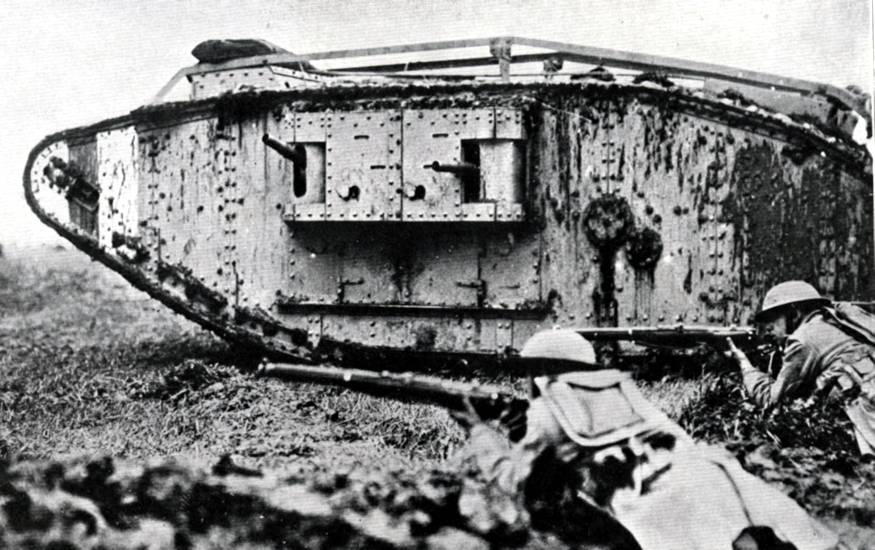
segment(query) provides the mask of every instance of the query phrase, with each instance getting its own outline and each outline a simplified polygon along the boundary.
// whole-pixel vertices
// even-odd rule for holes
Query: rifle
[[[465,410],[465,398],[469,400],[481,418],[497,418],[509,411],[521,411],[528,407],[528,401],[498,387],[448,380],[420,374],[380,372],[366,370],[279,363],[263,363],[258,370],[258,374],[295,382],[307,382],[340,387],[374,396],[434,404],[453,410]],[[739,344],[751,347],[759,343],[754,329],[749,327],[676,326],[584,328],[573,329],[588,339],[606,341],[633,341],[641,344],[684,348],[706,343],[718,349],[726,349],[725,338],[731,338]],[[552,361],[545,373],[555,374],[575,370],[593,370],[599,367],[574,362]],[[528,367],[531,363],[521,359],[516,367]]]
[[[875,302],[871,301],[851,301],[850,304],[860,308],[870,313],[875,314]]]
[[[439,405],[449,409],[462,411],[466,410],[465,399],[467,398],[481,418],[487,419],[498,418],[509,411],[521,411],[528,407],[528,400],[515,396],[503,389],[496,387],[441,379],[429,376],[410,373],[395,373],[361,370],[279,363],[263,363],[258,370],[258,376],[268,376],[295,382],[308,382],[345,388],[377,397],[386,397],[406,401],[413,401]]]
[[[764,342],[758,337],[755,327],[718,327],[699,325],[688,325],[678,324],[653,326],[576,328],[575,331],[591,341],[629,341],[645,345],[678,348],[694,347],[702,342],[720,350],[726,349],[726,339],[730,338],[741,348],[752,348],[760,346]]]

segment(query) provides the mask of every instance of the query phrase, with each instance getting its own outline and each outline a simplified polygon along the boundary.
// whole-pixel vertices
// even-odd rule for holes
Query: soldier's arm
[[[784,351],[782,361],[783,367],[776,379],[772,378],[769,373],[760,371],[753,367],[749,362],[741,365],[744,386],[754,402],[764,408],[770,408],[781,402],[799,396],[803,388],[810,385],[816,375],[816,368],[818,357],[816,350],[809,345],[790,339]]]
[[[527,425],[526,434],[519,443],[511,444],[504,433],[487,423],[477,423],[472,426],[468,446],[469,451],[485,478],[510,494],[521,494],[526,480],[531,473],[533,463],[549,444],[554,444],[561,430],[552,418],[541,399],[535,399],[527,411]]]

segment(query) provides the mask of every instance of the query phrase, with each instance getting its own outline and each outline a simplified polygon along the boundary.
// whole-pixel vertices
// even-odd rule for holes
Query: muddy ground
[[[13,253],[0,258],[0,502],[0,532],[6,545],[44,547],[134,547],[145,541],[158,547],[313,547],[326,546],[392,547],[421,544],[439,549],[513,545],[556,548],[564,543],[548,533],[509,527],[527,524],[500,502],[493,502],[475,478],[446,464],[465,437],[444,409],[377,399],[342,391],[254,378],[245,368],[253,363],[220,340],[170,312],[77,251],[42,249]],[[838,530],[851,548],[875,547],[875,463],[859,461],[840,409],[794,407],[778,419],[764,418],[745,402],[732,374],[691,379],[669,376],[644,384],[642,389],[698,438],[730,447],[750,471],[785,491],[813,514]]]

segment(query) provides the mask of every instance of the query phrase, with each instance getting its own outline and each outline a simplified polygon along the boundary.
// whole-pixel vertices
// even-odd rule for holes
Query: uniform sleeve
[[[781,402],[801,395],[802,391],[811,386],[816,377],[818,356],[815,349],[809,345],[790,339],[784,351],[782,361],[783,367],[774,381],[769,374],[752,368],[743,369],[743,383],[751,398],[760,406],[764,408],[770,408]]]
[[[511,445],[505,435],[488,424],[483,423],[472,426],[469,443],[476,464],[488,481],[495,484],[505,491],[512,494],[521,494],[526,480],[531,473],[533,463],[556,436],[554,428],[558,428],[541,400],[534,400],[527,412],[527,429],[525,437],[516,444]]]

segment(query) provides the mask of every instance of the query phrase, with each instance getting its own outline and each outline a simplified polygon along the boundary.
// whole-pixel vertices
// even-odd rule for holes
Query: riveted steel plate
[[[494,353],[494,352],[501,353],[513,348],[514,342],[513,332],[514,322],[506,319],[488,319],[480,321],[480,339],[479,341],[480,351]]]
[[[288,221],[320,221],[325,220],[326,215],[324,202],[313,204],[294,204],[290,205],[291,210],[283,217]]]
[[[326,231],[322,226],[306,225],[297,225],[290,231],[287,252],[287,273],[286,282],[281,291],[294,302],[334,303],[337,298],[337,286],[342,274],[342,260],[338,252],[338,234]]]
[[[325,142],[327,138],[327,123],[328,115],[323,112],[296,112],[294,115],[294,134],[292,138],[295,142],[308,143],[312,142],[315,143]]]
[[[308,316],[306,319],[306,324],[308,344],[314,348],[318,346],[322,336],[322,327],[323,321],[322,316]]]
[[[496,324],[496,351],[502,353],[512,349],[514,344],[514,322],[508,319],[499,319]]]
[[[335,233],[338,239],[343,241],[341,278],[338,282],[338,294],[342,303],[355,304],[377,304],[400,303],[403,299],[403,287],[404,273],[398,266],[410,244],[403,241],[397,233],[397,228],[390,225],[380,224],[368,226],[363,230],[354,226],[347,226]]]
[[[230,277],[229,288],[234,292],[233,299],[248,307],[257,306],[266,310],[275,298],[277,289],[281,289],[285,282],[288,265],[285,245],[290,228],[279,215],[281,210],[277,208],[289,194],[286,182],[269,180],[264,177],[266,158],[261,137],[265,132],[265,119],[255,118],[236,124],[241,133],[229,158],[237,160],[225,168],[224,177],[226,182],[225,195],[224,222],[229,231],[224,249],[224,260],[229,262]]]
[[[495,205],[496,207],[495,220],[499,222],[505,221],[510,222],[518,222],[524,220],[524,209],[522,203],[500,203]]]
[[[494,221],[496,217],[496,203],[464,203],[460,206],[461,214],[460,219],[467,221],[473,221],[477,222],[482,221]]]
[[[541,307],[540,274],[540,241],[537,235],[522,230],[506,231],[493,230],[489,232],[489,238],[484,239],[484,246],[479,258],[480,276],[485,282],[486,295],[485,302],[489,307],[499,308],[522,309]]]
[[[403,177],[403,212],[405,221],[432,222],[456,220],[460,218],[459,208],[463,199],[462,179],[458,174],[450,172],[438,172],[432,169],[432,164],[456,165],[465,160],[462,156],[462,140],[475,139],[491,139],[494,134],[493,121],[493,109],[408,109],[403,111]]]
[[[280,158],[281,164],[277,165],[276,160],[269,157],[270,165],[275,167],[273,172],[286,190],[285,196],[289,202],[286,211],[291,215],[287,218],[293,221],[317,221],[325,219],[326,213],[326,180],[325,176],[326,158],[326,147],[324,143],[299,143],[288,145],[302,148],[305,158],[304,162],[306,167],[303,172],[296,170],[295,162],[283,158],[278,155],[274,155]],[[296,182],[295,178],[303,178],[301,182]]]
[[[136,236],[138,232],[137,201],[138,193],[138,175],[137,166],[138,136],[133,126],[97,134],[98,182],[100,189],[98,227],[99,243],[105,248],[112,248],[112,233],[128,236]]]
[[[326,315],[323,322],[323,337],[332,339],[339,342],[366,345],[386,345],[393,348],[414,350],[422,352],[434,351],[439,352],[461,351],[478,352],[477,321],[467,318],[419,318],[403,316],[366,316]]]
[[[401,206],[397,191],[401,184],[401,115],[399,111],[370,111],[366,112],[341,112],[326,114],[326,219],[333,221],[380,221],[400,219]]]
[[[139,173],[138,212],[141,234],[151,251],[152,257],[170,264],[183,264],[210,289],[221,291],[231,286],[233,274],[225,263],[225,247],[234,234],[225,222],[226,192],[234,183],[228,176],[236,161],[235,152],[237,139],[234,127],[218,128],[216,119],[206,119],[178,125],[170,131],[160,129],[140,131],[138,141]]]
[[[413,236],[416,244],[410,264],[409,277],[409,294],[406,298],[410,304],[433,305],[448,307],[459,306],[473,306],[478,304],[478,258],[480,246],[476,231],[459,225],[441,226],[441,231],[424,230]]]
[[[602,126],[583,150],[594,156],[584,156],[583,163],[596,166],[595,173],[608,174],[595,184],[626,197],[635,215],[637,228],[650,228],[660,236],[664,249],[653,269],[637,269],[626,250],[616,257],[617,322],[632,324],[650,324],[672,322],[705,322],[730,323],[739,321],[737,295],[738,279],[734,275],[733,254],[724,248],[730,228],[720,221],[723,203],[732,189],[730,167],[734,160],[734,137],[727,137],[728,128],[694,117],[672,116],[653,107],[633,104],[628,107],[633,111],[624,117],[614,113],[599,117]],[[642,135],[665,136],[661,139],[641,140]]]
[[[273,205],[286,221],[322,221],[325,217],[325,202],[326,126],[325,113],[298,113],[291,110],[286,106],[277,107],[266,119],[265,126],[266,133],[274,139],[290,147],[302,147],[307,169],[296,172],[295,163],[264,145],[267,179],[277,185],[284,185],[287,191],[281,205]],[[295,178],[303,176],[303,181],[296,183]]]
[[[301,116],[288,105],[283,104],[276,107],[266,114],[265,121],[265,131],[273,138],[284,143],[292,143],[296,141],[296,117]],[[267,157],[278,156],[275,152],[270,151],[266,151]],[[324,136],[322,139],[317,141],[324,141]]]
[[[525,185],[525,143],[521,141],[505,140],[491,140],[479,143],[481,184],[483,191],[484,200],[500,203],[521,203]]]
[[[382,345],[400,348],[411,345],[411,319],[406,317],[383,317],[331,315],[325,315],[324,337],[343,343],[352,343],[364,345],[373,345],[378,342]]]
[[[263,66],[249,68],[188,75],[191,82],[190,99],[195,100],[215,96],[244,89],[277,90],[285,90],[295,88],[310,88],[322,86],[323,77],[317,74],[289,69]]]
[[[523,118],[522,110],[497,107],[494,110],[494,120],[495,128],[493,138],[500,140],[525,140],[526,134]]]

